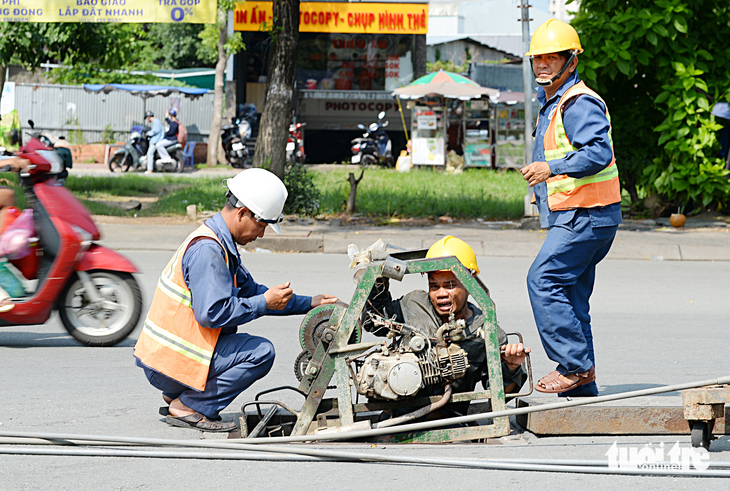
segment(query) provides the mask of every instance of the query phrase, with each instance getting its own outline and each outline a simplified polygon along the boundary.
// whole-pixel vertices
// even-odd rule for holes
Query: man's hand
[[[551,171],[548,162],[534,162],[520,169],[523,175],[524,179],[528,181],[530,187],[534,186],[539,183],[547,180],[551,175]]]
[[[31,163],[30,161],[24,158],[20,157],[8,157],[10,158],[0,160],[0,167],[10,166],[11,171],[18,172],[23,170],[27,168]]]
[[[312,297],[311,306],[313,308],[320,305],[331,304],[337,303],[338,299],[337,297],[330,295],[323,294],[319,294]]]
[[[526,354],[532,352],[529,347],[525,348],[521,342],[517,344],[508,344],[501,347],[501,358],[506,364],[508,368],[512,371],[516,370],[524,361],[526,357]]]
[[[269,288],[264,294],[265,300],[266,298],[267,309],[272,310],[283,310],[286,306],[293,295],[293,291],[290,287],[290,282]]]

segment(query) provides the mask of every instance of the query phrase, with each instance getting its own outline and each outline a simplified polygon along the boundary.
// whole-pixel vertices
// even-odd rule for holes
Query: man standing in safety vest
[[[596,265],[607,255],[621,220],[621,194],[611,135],[610,117],[605,102],[579,79],[577,71],[577,55],[583,51],[576,31],[567,23],[552,19],[539,26],[532,38],[529,53],[539,88],[537,97],[542,106],[538,114],[532,160],[521,172],[533,190],[540,217],[541,227],[550,229],[546,239],[528,274],[527,283],[534,316],[543,345],[549,358],[558,363],[557,369],[538,381],[536,390],[568,396],[594,396],[598,394],[595,378],[595,362],[589,312],[589,300],[594,285]]]
[[[136,364],[143,368],[150,383],[162,392],[163,398],[169,405],[166,422],[174,426],[222,432],[235,430],[237,424],[219,422],[219,413],[255,381],[265,376],[272,367],[275,354],[273,344],[264,338],[236,332],[239,326],[264,315],[285,315],[302,314],[319,305],[337,302],[337,298],[329,295],[305,296],[295,295],[288,282],[271,288],[256,283],[241,261],[236,244],[244,245],[263,236],[267,225],[279,234],[287,191],[280,179],[265,169],[248,169],[227,181],[228,190],[224,209],[187,237],[171,259],[160,276],[151,306],[135,348]]]

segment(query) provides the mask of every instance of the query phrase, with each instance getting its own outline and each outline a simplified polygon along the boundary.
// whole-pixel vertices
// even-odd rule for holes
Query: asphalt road
[[[715,479],[578,475],[537,472],[482,470],[401,464],[196,460],[140,458],[0,455],[0,490],[152,490],[177,488],[194,489],[431,489],[439,487],[462,489],[537,487],[543,490],[582,489],[728,489],[728,480]],[[605,260],[598,268],[592,311],[597,358],[597,381],[603,394],[607,394],[730,375],[727,347],[728,301],[730,262],[692,262]],[[45,325],[0,329],[0,430],[200,440],[202,433],[167,426],[156,412],[163,401],[133,362],[132,349],[139,330],[123,343],[113,348],[84,348],[71,339],[55,316]],[[542,458],[606,460],[606,452],[616,440],[620,446],[656,446],[662,442],[689,447],[689,436],[654,437],[648,436],[539,438],[528,433],[505,438],[497,444],[395,445],[329,444],[317,448],[398,455],[462,458]],[[331,293],[349,301],[354,289],[346,256],[334,254],[249,254],[242,257],[258,281],[270,286],[290,280],[297,294]],[[542,351],[533,320],[524,283],[530,258],[479,257],[482,278],[491,290],[502,328],[520,331],[533,349],[533,368],[536,378],[555,368]],[[270,338],[277,348],[277,360],[270,374],[243,394],[222,414],[226,420],[236,418],[242,403],[252,399],[257,392],[278,385],[296,385],[291,365],[300,350],[296,336],[301,317],[265,317],[241,329]],[[134,251],[122,251],[143,270],[138,276],[146,302],[150,301],[157,276],[171,254],[167,251]],[[730,439],[726,435],[712,443],[712,461],[730,461]],[[426,285],[419,275],[392,286],[395,295]],[[658,397],[662,403],[682,405],[677,394]],[[294,397],[282,398],[296,407],[302,403]],[[222,436],[207,434],[205,438],[216,439]]]

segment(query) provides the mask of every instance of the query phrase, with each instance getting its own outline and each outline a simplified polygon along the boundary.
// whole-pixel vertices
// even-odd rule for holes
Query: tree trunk
[[[208,141],[207,156],[207,162],[210,167],[215,166],[218,162],[218,152],[223,111],[224,91],[224,79],[227,60],[227,56],[224,47],[227,40],[227,13],[218,9],[218,20],[220,24],[220,31],[218,43],[218,57],[215,68],[214,99],[213,117]]]
[[[363,178],[365,169],[363,167],[360,176],[356,179],[353,172],[349,173],[348,180],[350,184],[350,189],[347,201],[346,209],[346,213],[356,213],[356,199],[357,187],[360,182]]]
[[[273,30],[271,34],[274,40],[272,52],[268,62],[268,74],[264,109],[261,120],[254,159],[254,166],[267,168],[283,180],[286,157],[286,146],[292,111],[299,33],[299,18],[300,4],[299,0],[273,0]]]

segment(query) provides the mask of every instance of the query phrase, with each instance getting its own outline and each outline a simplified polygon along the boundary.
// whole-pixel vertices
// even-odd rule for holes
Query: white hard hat
[[[230,192],[237,200],[236,207],[246,207],[253,213],[254,218],[258,221],[267,223],[277,234],[281,234],[280,224],[284,217],[282,211],[288,195],[285,185],[276,175],[267,170],[259,168],[253,168],[242,171],[233,178],[225,180],[224,183]]]

